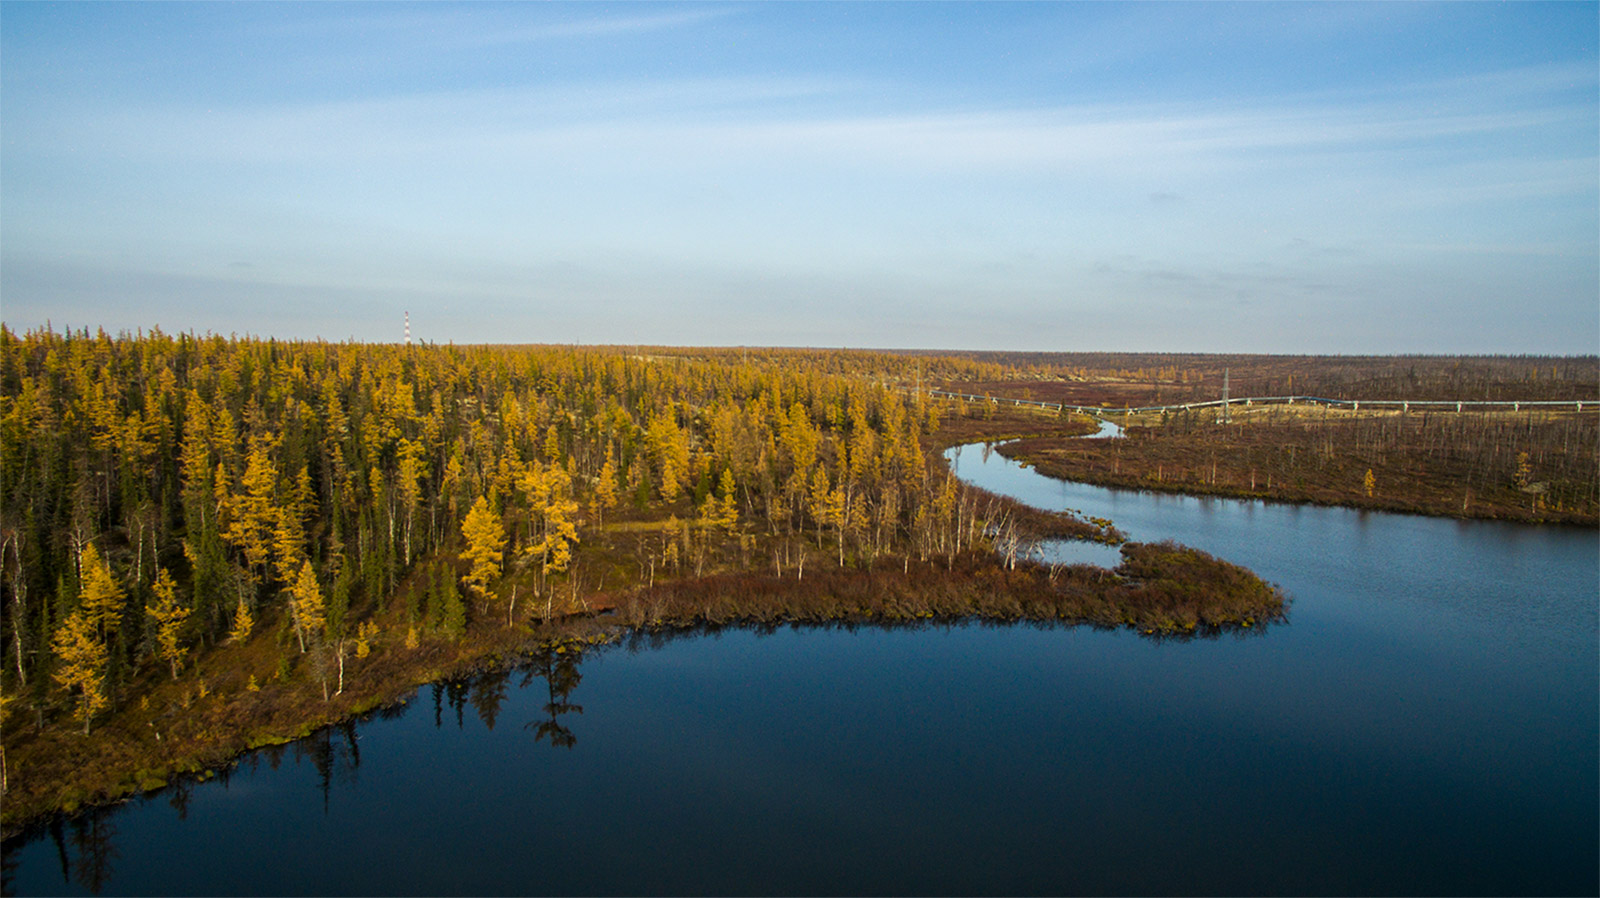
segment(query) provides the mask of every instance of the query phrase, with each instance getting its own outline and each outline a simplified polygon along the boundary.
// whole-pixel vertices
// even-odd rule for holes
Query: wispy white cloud
[[[1571,71],[1486,75],[1534,91],[1541,102],[1466,109],[1450,90],[1401,85],[1385,96],[1324,97],[1316,104],[1174,106],[1148,103],[950,110],[863,111],[863,84],[816,79],[732,78],[432,92],[365,100],[205,109],[149,105],[7,122],[8,239],[42,245],[144,242],[151,261],[194,244],[197,226],[226,262],[270,242],[298,258],[297,280],[365,289],[471,282],[475,271],[522,256],[585,250],[593,257],[652,249],[702,262],[744,255],[771,264],[809,259],[862,272],[877,262],[906,274],[959,251],[989,262],[1004,247],[1060,257],[1061,247],[1163,246],[1159,270],[1188,270],[1197,255],[1248,255],[1291,235],[1342,245],[1377,234],[1393,245],[1578,245],[1570,220],[1526,223],[1517,234],[1494,230],[1506,221],[1543,215],[1546,200],[1580,205],[1597,194],[1593,107],[1537,92],[1540,85],[1569,83]],[[38,160],[120,172],[120,182],[82,187],[74,207],[61,191],[39,215],[27,215],[35,188],[11,179]],[[160,216],[127,237],[130,209],[157,199]],[[1505,211],[1458,221],[1447,216],[1471,204]]]
[[[1538,104],[1468,104],[1449,90],[1429,89],[1430,102],[1418,101],[1413,87],[1397,87],[1395,97],[1297,102],[1251,108],[1100,104],[1027,109],[847,111],[862,100],[862,85],[811,79],[702,79],[677,81],[441,92],[351,101],[213,109],[170,107],[106,108],[93,115],[60,116],[12,126],[13,141],[92,151],[97,145],[115,154],[224,164],[315,163],[432,157],[510,164],[529,157],[579,160],[582,168],[622,158],[651,168],[806,161],[837,166],[945,171],[1056,170],[1090,167],[1126,170],[1192,165],[1257,165],[1266,156],[1407,149],[1557,128],[1580,133],[1595,124],[1595,110],[1581,101],[1555,97]],[[1569,70],[1497,75],[1489,80],[1523,85],[1570,83]]]
[[[331,319],[325,307],[345,303],[374,319],[395,302],[472,310],[451,338],[1009,345],[1315,349],[1376,348],[1367,323],[1402,307],[1421,328],[1396,334],[1392,348],[1458,349],[1426,328],[1454,302],[1485,309],[1533,295],[1584,308],[1561,338],[1592,345],[1599,115],[1592,59],[1483,72],[1481,63],[1436,56],[1350,77],[1341,47],[1321,47],[1318,72],[1282,89],[1276,59],[1258,64],[1206,63],[1271,38],[1318,47],[1331,27],[1368,59],[1387,59],[1361,38],[1392,12],[1422,29],[1438,7],[1334,4],[1263,7],[1272,22],[1208,24],[1188,6],[1024,7],[974,15],[1020,39],[983,38],[909,14],[894,48],[946,47],[954,66],[777,35],[803,17],[740,6],[311,6],[292,16],[203,12],[204,33],[147,39],[134,67],[96,70],[126,89],[52,77],[41,46],[32,81],[7,81],[3,182],[6,316],[38,314],[70,300],[105,321],[224,322],[253,313],[277,333]],[[1551,345],[1552,337],[1505,328],[1492,336],[1501,351]],[[366,338],[393,337],[390,328],[349,318],[331,325]],[[157,47],[207,48],[182,65],[162,67]],[[85,70],[114,47],[99,44],[72,64]],[[838,38],[851,24],[837,20],[806,35]],[[197,90],[176,74],[217,73]],[[254,42],[248,28],[292,29]],[[1016,60],[984,55],[1015,45]]]
[[[474,42],[482,45],[507,44],[551,40],[645,33],[694,26],[737,14],[733,7],[699,7],[658,13],[586,17],[569,19],[531,26],[480,32]]]
[[[555,41],[645,34],[699,26],[740,14],[735,5],[699,6],[641,13],[637,8],[615,7],[607,14],[587,13],[598,6],[514,5],[512,14],[482,4],[377,6],[371,11],[340,10],[337,16],[285,19],[248,25],[251,30],[281,37],[325,36],[330,32],[345,32],[368,40],[401,41],[438,50],[456,50]],[[584,10],[586,14],[572,15],[567,10]],[[525,15],[532,8],[544,15]]]

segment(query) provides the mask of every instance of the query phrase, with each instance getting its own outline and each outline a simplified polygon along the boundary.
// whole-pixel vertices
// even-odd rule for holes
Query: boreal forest
[[[1028,563],[1025,537],[1046,534],[1119,541],[1109,522],[1038,513],[961,484],[939,458],[941,415],[982,412],[930,401],[917,385],[1001,378],[1005,367],[969,358],[847,351],[384,345],[170,335],[0,330],[0,552],[8,820],[154,786],[174,771],[203,771],[246,746],[289,737],[476,662],[523,650],[531,639],[602,639],[606,629],[745,620],[909,619],[970,614],[1067,618],[1186,634],[1271,617],[1282,607],[1277,593],[1234,566],[1173,547],[1131,548],[1126,576]],[[1190,585],[1210,579],[1231,597],[1201,608]]]

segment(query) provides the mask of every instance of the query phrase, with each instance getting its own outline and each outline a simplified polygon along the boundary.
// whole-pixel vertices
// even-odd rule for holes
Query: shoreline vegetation
[[[1289,411],[1276,408],[1232,410],[1230,424],[1218,425],[1210,408],[1186,421],[1149,416],[1133,417],[1120,440],[1085,440],[1054,435],[1017,438],[996,447],[997,452],[1048,477],[1116,488],[1342,507],[1433,516],[1543,524],[1600,525],[1600,471],[1595,464],[1600,418],[1594,412],[1478,413],[1466,416],[1391,413],[1359,415],[1324,410]]]
[[[996,356],[1016,366],[1011,377],[948,382],[945,388],[970,394],[1106,407],[1111,421],[1126,426],[1124,440],[1075,440],[1060,434],[1024,434],[998,451],[1051,477],[1110,487],[1356,508],[1449,517],[1598,526],[1600,512],[1600,411],[1546,408],[1367,410],[1231,403],[1226,413],[1215,407],[1181,412],[1123,415],[1118,408],[1219,400],[1225,379],[1233,397],[1311,395],[1341,400],[1480,401],[1600,401],[1600,357],[1343,357],[1085,353],[1056,355],[1009,353]]]
[[[664,582],[618,594],[589,597],[588,607],[510,629],[491,622],[456,641],[430,640],[411,649],[387,644],[347,672],[344,692],[324,700],[313,682],[273,681],[252,690],[248,683],[261,680],[248,650],[221,653],[188,684],[154,683],[135,708],[110,717],[87,737],[69,728],[42,733],[35,752],[22,755],[39,769],[36,778],[14,780],[8,798],[6,838],[15,837],[57,813],[69,814],[168,786],[176,778],[205,781],[252,749],[279,745],[410,698],[422,684],[461,679],[520,662],[537,651],[579,651],[637,634],[689,632],[708,627],[749,626],[1039,621],[1107,628],[1126,627],[1155,638],[1214,637],[1229,631],[1264,631],[1287,617],[1287,601],[1281,592],[1242,568],[1192,549],[1171,544],[1124,544],[1125,562],[1113,571],[1086,565],[1052,566],[1022,559],[1008,568],[987,551],[969,550],[954,558],[923,563],[883,558],[867,571],[821,567],[798,579],[738,571]],[[152,711],[163,706],[185,713]]]
[[[955,443],[1090,433],[1094,422],[926,400],[917,383],[1017,379],[1019,368],[991,356],[798,350],[683,350],[631,347],[458,347],[299,343],[182,335],[15,334],[0,326],[0,590],[6,836],[35,821],[163,787],[175,777],[207,777],[248,749],[282,743],[406,698],[419,685],[489,670],[551,645],[576,649],[624,634],[732,624],[946,620],[1047,620],[1132,628],[1156,639],[1254,631],[1284,617],[1284,596],[1246,570],[1179,545],[1126,545],[1117,570],[1033,562],[1029,547],[1045,537],[1122,542],[1112,523],[1041,511],[960,483],[940,454]]]

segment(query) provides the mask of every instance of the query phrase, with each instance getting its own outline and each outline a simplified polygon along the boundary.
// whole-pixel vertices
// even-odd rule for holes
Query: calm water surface
[[[162,792],[6,847],[4,893],[288,894],[707,893],[1268,893],[1595,894],[1600,886],[1600,682],[1596,653],[1600,546],[1594,532],[1120,492],[1047,480],[975,446],[951,454],[962,477],[1037,505],[1113,518],[1134,539],[1174,538],[1251,567],[1292,595],[1290,622],[1247,637],[1159,642],[1121,631],[975,624],[910,628],[735,630],[633,643],[471,682],[427,688],[397,711],[248,758],[222,780]]]

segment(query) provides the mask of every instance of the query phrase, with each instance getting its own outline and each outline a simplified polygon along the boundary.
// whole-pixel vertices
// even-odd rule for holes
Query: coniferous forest
[[[202,770],[250,744],[281,739],[472,663],[554,638],[597,638],[596,616],[633,627],[687,626],[711,620],[901,619],[942,615],[1068,618],[1182,634],[1275,615],[1282,605],[1274,590],[1210,557],[1231,597],[1208,609],[1161,577],[1106,578],[1027,563],[1024,538],[1049,534],[1116,541],[1110,524],[1041,514],[963,486],[938,459],[941,413],[914,385],[1002,377],[1003,366],[964,358],[844,351],[382,345],[143,334],[1,330],[0,335],[0,539],[8,821],[157,784],[175,770]],[[1175,553],[1190,580],[1209,577]]]
[[[579,525],[663,510],[724,531],[835,532],[852,553],[918,541],[926,551],[955,538],[935,519],[947,513],[951,481],[932,486],[919,441],[937,413],[867,379],[895,359],[819,355],[803,365],[759,359],[740,366],[602,350],[409,347],[176,337],[38,333],[20,336],[0,332],[4,390],[4,565],[8,693],[29,705],[49,704],[51,676],[72,657],[104,651],[108,695],[153,656],[176,671],[185,656],[249,634],[264,617],[285,611],[298,651],[359,636],[363,623],[350,610],[381,603],[418,563],[445,554],[463,559],[458,594],[409,623],[420,630],[462,628],[472,609],[496,600],[503,556],[535,570],[527,612],[581,571]],[[85,724],[99,703],[78,702]]]

